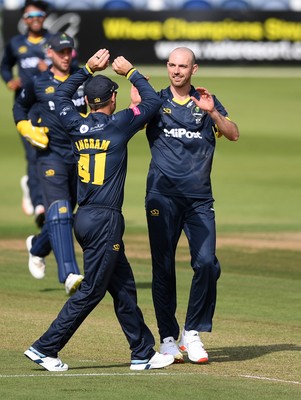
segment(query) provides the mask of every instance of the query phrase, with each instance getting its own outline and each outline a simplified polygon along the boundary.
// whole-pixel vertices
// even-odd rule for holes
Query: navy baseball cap
[[[55,51],[60,51],[66,48],[74,48],[74,39],[65,33],[59,32],[50,37],[48,40],[48,46],[49,48],[54,50]]]
[[[89,79],[85,86],[85,93],[87,97],[89,104],[95,104],[93,105],[101,104],[105,102],[111,98],[113,93],[119,88],[118,84],[107,77],[103,75],[99,74]]]

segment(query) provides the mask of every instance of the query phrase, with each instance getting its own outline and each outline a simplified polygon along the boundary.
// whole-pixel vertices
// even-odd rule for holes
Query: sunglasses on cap
[[[37,17],[38,18],[42,18],[46,16],[46,13],[42,11],[30,11],[32,12],[25,13],[23,14],[23,18],[28,19]]]

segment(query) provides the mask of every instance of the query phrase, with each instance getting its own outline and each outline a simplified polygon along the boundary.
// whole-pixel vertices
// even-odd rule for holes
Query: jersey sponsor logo
[[[99,124],[99,123],[90,128],[90,132],[92,132],[96,131],[103,130],[105,125],[103,124]]]
[[[160,216],[159,215],[160,213],[158,209],[154,209],[150,210],[150,215],[154,217]]]
[[[78,88],[77,93],[77,95],[80,97],[84,97],[84,86],[82,85]]]
[[[188,139],[201,139],[203,138],[201,132],[197,131],[195,132],[187,130],[184,128],[173,128],[175,129],[167,130],[169,129],[164,129],[165,136],[168,137],[181,138],[185,137]]]
[[[55,110],[55,105],[54,101],[48,101],[48,105],[50,110],[53,111]]]
[[[163,113],[166,114],[171,114],[172,112],[170,108],[163,108]]]
[[[119,251],[120,249],[120,244],[114,244],[112,248],[114,251]]]
[[[20,61],[21,68],[23,69],[36,68],[39,62],[39,58],[37,57],[27,57],[29,58],[25,58]]]
[[[79,107],[85,105],[85,103],[84,96],[81,97],[76,99],[72,99],[73,103],[76,107]]]
[[[60,113],[61,116],[63,116],[67,115],[67,112],[73,109],[69,106],[65,107],[63,109]]]
[[[80,132],[80,133],[84,134],[84,133],[88,132],[89,128],[87,124],[86,126],[85,124],[81,126],[79,130]]]
[[[87,149],[94,149],[106,151],[108,149],[110,142],[111,141],[97,139],[89,138],[80,140],[74,142],[77,149],[79,151]]]

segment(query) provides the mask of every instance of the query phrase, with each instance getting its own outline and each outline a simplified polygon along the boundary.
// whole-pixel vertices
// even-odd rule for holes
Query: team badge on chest
[[[205,111],[204,111],[197,106],[195,105],[191,107],[191,112],[195,120],[196,124],[200,124],[203,117],[204,117],[205,113]]]

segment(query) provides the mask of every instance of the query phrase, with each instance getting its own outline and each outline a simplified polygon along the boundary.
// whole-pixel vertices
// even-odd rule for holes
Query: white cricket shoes
[[[183,363],[184,361],[183,355],[180,350],[175,340],[172,336],[163,339],[163,343],[160,344],[160,353],[163,354],[169,354],[173,356],[174,358],[174,362],[177,363]]]
[[[67,371],[68,369],[68,365],[63,363],[60,359],[61,358],[56,358],[48,357],[45,355],[37,351],[34,347],[30,347],[29,349],[24,352],[24,355],[37,364],[47,370],[53,372],[60,372]]]
[[[156,352],[153,357],[152,357],[148,360],[132,360],[131,363],[130,369],[133,370],[141,370],[158,369],[163,368],[167,366],[172,364],[174,362],[174,358],[172,355],[166,354],[161,354],[157,352]]]
[[[66,294],[70,296],[72,296],[77,290],[80,284],[84,278],[82,275],[70,273],[67,278],[65,282],[65,286]]]
[[[34,235],[30,235],[26,240],[26,246],[28,251],[29,257],[28,265],[29,269],[30,272],[33,277],[37,279],[41,279],[44,278],[45,274],[46,264],[44,258],[37,256],[32,255],[30,251],[32,247],[32,240],[34,237]]]
[[[208,354],[204,348],[204,346],[200,339],[198,331],[193,330],[187,331],[183,328],[181,339],[179,343],[179,347],[182,351],[186,351],[189,359],[190,360],[196,363],[204,363],[208,362]]]
[[[21,187],[23,196],[22,197],[22,209],[25,214],[29,216],[32,216],[34,213],[34,209],[33,205],[31,201],[29,189],[28,184],[28,177],[29,176],[25,175],[21,177],[20,183]]]

